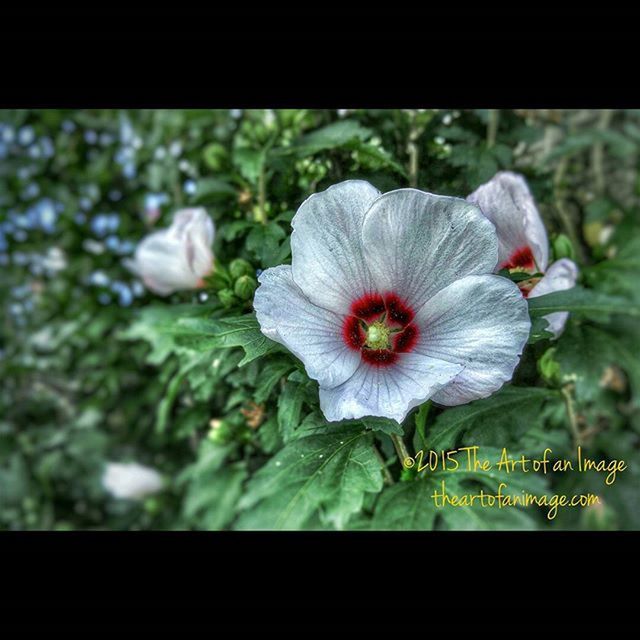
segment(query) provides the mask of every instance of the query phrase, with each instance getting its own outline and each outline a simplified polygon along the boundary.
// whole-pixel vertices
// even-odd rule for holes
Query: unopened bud
[[[568,258],[575,261],[575,250],[571,241],[565,234],[558,234],[552,242],[553,254],[556,261],[563,258]]]
[[[229,272],[232,278],[235,280],[243,276],[252,276],[255,271],[251,264],[247,261],[241,258],[235,258],[229,265]]]
[[[251,300],[257,286],[256,280],[248,275],[244,275],[237,279],[234,286],[234,294],[242,300]]]

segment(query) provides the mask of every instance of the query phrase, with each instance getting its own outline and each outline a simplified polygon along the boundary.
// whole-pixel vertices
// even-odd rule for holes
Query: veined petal
[[[530,323],[527,304],[517,286],[508,279],[493,275],[464,277],[439,292],[420,311],[415,321],[420,326],[421,339],[415,348],[416,352],[463,366],[463,370],[446,386],[433,394],[433,400],[443,405],[458,405],[490,395],[511,379],[529,335]]]
[[[531,289],[528,298],[536,297],[556,291],[566,290],[575,286],[578,275],[578,269],[574,262],[567,258],[563,258],[553,263],[547,270],[545,276]],[[559,337],[563,330],[569,315],[569,312],[558,312],[543,316],[549,323],[547,330],[554,334],[555,338]]]
[[[292,221],[293,232],[291,238],[293,279],[312,303],[339,313],[346,313],[351,302],[371,292],[371,277],[364,258],[361,238],[364,216],[370,205],[379,195],[379,191],[365,181],[349,180],[330,187],[325,191],[311,196],[303,202]]]
[[[436,391],[453,379],[463,369],[460,365],[414,353],[400,354],[399,361],[390,367],[377,367],[363,362],[352,377],[339,386],[329,389],[320,386],[320,407],[328,421],[336,421],[359,418],[365,416],[377,416],[390,418],[401,422],[412,408],[427,400]]]
[[[538,270],[543,272],[547,269],[549,248],[547,234],[533,197],[523,177],[511,172],[499,172],[488,182],[482,185],[468,196],[467,200],[478,204],[483,213],[495,225],[499,241],[498,261],[496,270],[511,260],[516,253],[529,246]]]
[[[355,372],[360,362],[360,352],[348,348],[342,337],[343,319],[333,312],[317,306],[310,302],[293,280],[291,267],[286,264],[263,271],[259,278],[260,285],[255,293],[254,306],[261,331],[269,338],[284,345],[302,361],[309,376],[318,381],[320,385],[331,387],[341,384]]]
[[[478,207],[462,199],[436,195],[413,189],[402,189],[385,193],[374,202],[365,217],[363,232],[365,255],[379,292],[392,291],[401,297],[416,311],[436,293],[461,277],[469,274],[490,273],[497,262],[497,238],[492,224],[483,216]]]

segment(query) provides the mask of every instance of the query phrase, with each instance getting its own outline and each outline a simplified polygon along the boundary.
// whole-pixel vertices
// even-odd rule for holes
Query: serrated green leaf
[[[242,347],[246,354],[237,366],[242,367],[255,359],[280,350],[280,346],[263,335],[260,330],[258,322],[253,314],[248,314],[243,316],[231,317],[217,319],[185,321],[183,325],[184,332],[181,336],[181,341],[194,349],[205,350],[220,348]],[[185,332],[188,326],[189,332]]]
[[[237,524],[238,529],[302,529],[317,510],[323,507],[325,517],[340,528],[346,525],[350,516],[360,510],[365,492],[378,492],[382,487],[382,475],[381,466],[372,446],[371,435],[361,429],[344,429],[342,432],[296,439],[287,445],[253,476],[239,506],[244,510]]]
[[[430,482],[423,480],[417,480],[410,482],[401,482],[385,489],[380,495],[371,524],[371,528],[377,530],[433,530],[437,514],[431,498],[433,488]]]

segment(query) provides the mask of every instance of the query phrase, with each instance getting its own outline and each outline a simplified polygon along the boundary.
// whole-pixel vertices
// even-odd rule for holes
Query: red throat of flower
[[[525,273],[534,274],[538,271],[531,248],[527,245],[519,248],[505,261],[499,265],[499,269],[506,269],[513,273]],[[539,278],[530,278],[532,279],[522,280],[517,283],[525,299],[539,280]]]
[[[350,314],[345,319],[343,325],[343,340],[350,349],[360,351],[365,362],[378,367],[392,365],[398,360],[399,354],[412,351],[418,341],[419,331],[413,320],[416,314],[397,294],[391,292],[384,294],[368,294],[354,301],[350,308]]]

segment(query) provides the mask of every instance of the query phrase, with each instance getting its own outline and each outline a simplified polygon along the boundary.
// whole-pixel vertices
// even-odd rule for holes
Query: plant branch
[[[384,459],[375,444],[373,444],[373,449],[375,454],[377,458],[380,463],[385,480],[386,484],[390,485],[394,484],[394,480],[388,468]]]
[[[490,148],[494,146],[496,142],[498,128],[499,118],[499,110],[495,109],[489,109],[488,112],[487,135],[487,147]]]
[[[399,459],[400,464],[403,465],[403,461],[407,458],[411,457],[406,447],[402,438],[396,434],[391,434],[390,436],[394,445],[397,454]]]
[[[564,385],[561,390],[565,404],[566,411],[575,446],[581,446],[583,443],[583,438],[578,425],[573,399],[571,387],[573,385]]]

